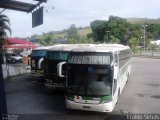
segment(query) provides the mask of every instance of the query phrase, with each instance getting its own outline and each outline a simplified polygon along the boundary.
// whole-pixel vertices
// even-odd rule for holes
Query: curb
[[[151,58],[156,59],[160,59],[160,56],[156,57],[157,56],[131,56],[133,57],[146,58]]]

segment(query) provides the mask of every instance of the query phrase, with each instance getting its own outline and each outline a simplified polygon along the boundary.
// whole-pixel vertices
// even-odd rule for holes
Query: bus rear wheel
[[[130,77],[129,74],[128,72],[127,77],[126,83],[128,83],[129,77]]]
[[[116,105],[118,102],[118,100],[120,96],[120,89],[119,87],[117,98],[117,100]]]

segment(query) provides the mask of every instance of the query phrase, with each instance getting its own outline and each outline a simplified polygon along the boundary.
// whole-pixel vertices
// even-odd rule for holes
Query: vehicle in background
[[[62,73],[65,74],[66,72],[66,61],[68,60],[68,56],[71,49],[72,50],[74,48],[82,46],[81,44],[62,44],[60,45],[48,50],[47,53],[45,60],[45,69],[44,74],[45,84],[46,88],[51,89],[64,89],[65,87],[65,77],[63,76],[57,76],[57,66],[61,66],[62,70]]]
[[[39,47],[35,49],[32,50],[31,57],[31,75],[35,76],[40,77],[44,76],[44,59],[46,56],[47,50],[52,48],[55,46],[47,46],[43,47]]]
[[[80,48],[76,48],[70,51],[69,57],[67,63],[67,71],[66,75],[65,75],[60,71],[62,70],[61,65],[57,68],[59,72],[59,76],[66,76],[66,90],[65,95],[66,107],[69,109],[75,109],[91,111],[104,112],[112,112],[124,87],[129,77],[131,69],[131,51],[130,47],[117,44],[98,44],[100,45],[95,45],[86,47],[86,46]]]
[[[22,63],[22,57],[19,55],[15,53],[6,53],[6,62],[10,64],[11,63]]]

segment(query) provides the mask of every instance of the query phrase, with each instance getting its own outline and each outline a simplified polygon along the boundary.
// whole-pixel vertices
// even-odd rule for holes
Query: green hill
[[[80,36],[88,36],[86,35],[92,32],[90,27],[86,27],[84,28],[78,28],[77,31]],[[62,31],[56,32],[51,33],[53,34],[55,38],[61,37],[65,37],[67,34],[66,30]]]
[[[153,23],[160,24],[160,18],[156,19],[142,18],[127,18],[127,21],[132,24],[142,24]]]
[[[88,36],[86,35],[92,32],[90,27],[86,27],[88,28],[84,28],[78,29],[78,34],[81,36]]]

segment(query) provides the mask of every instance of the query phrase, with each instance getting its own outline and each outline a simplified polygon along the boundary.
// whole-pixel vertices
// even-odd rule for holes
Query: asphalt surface
[[[5,81],[6,95],[7,101],[8,113],[13,114],[18,114],[20,119],[29,120],[33,119],[34,120],[48,120],[53,119],[58,120],[56,119],[64,120],[62,119],[69,120],[106,120],[112,120],[116,119],[117,120],[126,119],[126,115],[130,113],[141,114],[159,114],[160,112],[160,59],[144,58],[132,58],[132,70],[131,74],[130,79],[126,85],[113,112],[105,114],[92,112],[80,111],[70,111],[68,112],[65,108],[64,95],[64,91],[54,91],[46,90],[42,83],[38,81],[34,78],[28,75],[24,75],[13,77]]]

